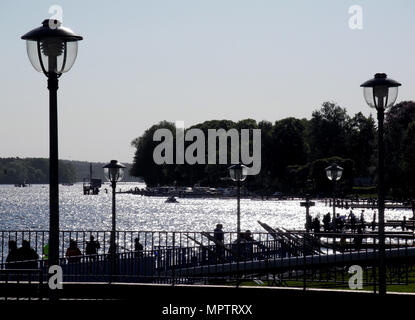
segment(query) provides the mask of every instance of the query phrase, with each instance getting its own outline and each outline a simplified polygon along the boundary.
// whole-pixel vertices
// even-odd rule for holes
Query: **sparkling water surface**
[[[116,194],[117,216],[117,230],[150,231],[212,231],[217,223],[222,223],[225,231],[236,231],[236,199],[178,198],[179,203],[165,203],[166,197],[150,197],[128,194]],[[49,190],[48,185],[34,185],[30,187],[20,188],[10,185],[0,185],[0,230],[49,230]],[[104,185],[99,195],[83,195],[82,184],[76,184],[72,186],[60,186],[60,230],[111,230],[111,189],[109,185]],[[264,222],[274,227],[283,227],[287,229],[303,229],[305,221],[305,208],[300,206],[300,200],[270,200],[266,201],[246,199],[241,199],[241,230],[264,231],[257,221]],[[386,210],[385,219],[402,219],[404,215],[408,217],[412,216],[411,210]],[[316,201],[316,205],[310,209],[310,213],[313,217],[320,213],[320,219],[325,213],[333,211],[321,201]],[[143,188],[145,184],[137,184],[119,183],[116,188],[125,191],[136,187]],[[373,216],[373,210],[365,209],[365,221],[371,221]],[[336,209],[339,214],[348,214],[349,210],[343,209]],[[362,209],[357,209],[353,212],[359,217]]]

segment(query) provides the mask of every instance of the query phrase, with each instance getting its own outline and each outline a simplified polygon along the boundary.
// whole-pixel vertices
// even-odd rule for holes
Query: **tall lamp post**
[[[36,70],[45,74],[48,79],[49,98],[50,154],[49,182],[50,204],[49,247],[48,266],[59,265],[59,209],[58,164],[58,126],[57,103],[58,78],[65,72],[69,71],[77,58],[78,41],[84,39],[71,30],[62,26],[61,22],[57,20],[45,19],[41,26],[30,31],[20,38],[26,41],[27,54],[31,63]]]
[[[110,255],[114,257],[116,253],[116,203],[115,199],[116,195],[116,184],[123,179],[125,166],[116,160],[111,160],[111,162],[103,167],[104,171],[105,178],[111,183],[112,189],[112,229],[110,239],[110,246],[109,251]]]
[[[239,249],[240,237],[240,231],[241,233],[240,226],[240,182],[245,180],[247,175],[247,167],[244,165],[240,163],[228,167],[231,179],[237,183],[237,237],[238,247]]]
[[[308,221],[310,221],[310,219],[309,208],[315,205],[315,202],[311,201],[310,200],[311,194],[310,194],[313,181],[309,179],[305,183],[306,187],[305,196],[305,200],[304,202],[300,202],[300,206],[304,206],[306,209],[306,224],[305,222],[306,233],[308,233],[310,231]]]
[[[112,226],[110,238],[110,246],[109,250],[111,265],[111,275],[112,277],[117,274],[116,267],[116,255],[117,251],[116,246],[116,184],[123,179],[125,166],[116,160],[111,160],[110,163],[104,166],[104,174],[106,179],[111,182],[112,192]]]
[[[378,230],[379,236],[379,295],[386,295],[386,277],[385,254],[384,205],[385,196],[384,193],[384,143],[383,139],[384,131],[384,114],[386,109],[390,107],[395,103],[398,93],[398,87],[402,85],[394,80],[387,78],[387,75],[383,73],[377,73],[373,78],[360,85],[363,87],[364,98],[369,106],[377,110],[378,128],[378,214],[379,226]]]
[[[339,166],[335,163],[333,163],[333,164],[325,168],[326,174],[328,179],[332,181],[333,181],[333,223],[334,223],[336,216],[335,207],[336,209],[335,201],[336,203],[336,185],[337,181],[341,179],[343,168]]]

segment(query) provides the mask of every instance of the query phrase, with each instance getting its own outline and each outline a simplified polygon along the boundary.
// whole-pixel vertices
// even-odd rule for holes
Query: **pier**
[[[362,199],[354,200],[338,199],[335,203],[337,208],[346,209],[368,209],[377,210],[378,207],[376,199],[372,200],[367,199],[363,200]],[[410,210],[408,209],[414,210],[414,206],[410,203],[396,202],[385,202],[385,209],[401,209]],[[333,207],[333,199],[324,199],[325,206]]]

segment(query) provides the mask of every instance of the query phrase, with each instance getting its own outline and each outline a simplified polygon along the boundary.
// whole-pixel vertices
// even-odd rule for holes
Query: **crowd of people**
[[[9,248],[9,252],[6,261],[6,268],[11,269],[36,269],[38,266],[38,262],[39,256],[35,250],[30,247],[29,241],[25,240],[22,241],[22,245],[19,249],[16,241],[10,240],[8,244]]]
[[[30,242],[26,240],[22,240],[22,245],[19,249],[15,240],[10,240],[8,244],[9,251],[6,260],[6,269],[34,269],[38,268],[39,254],[30,246]],[[80,263],[83,255],[76,241],[70,238],[69,245],[64,256],[67,258],[68,263]],[[89,261],[95,261],[101,244],[91,235],[89,241],[86,240],[85,253],[88,257]],[[143,245],[140,243],[138,238],[135,238],[134,245],[134,256],[137,257],[142,256],[143,249]],[[49,244],[47,243],[43,248],[43,259],[46,263],[49,255]]]
[[[337,213],[336,217],[332,220],[331,213],[329,212],[323,216],[322,225],[324,232],[342,232],[346,229],[349,229],[353,232],[359,232],[359,230],[364,231],[366,227],[366,224],[364,218],[364,210],[361,211],[360,218],[355,217],[356,216],[351,209],[348,216]],[[306,230],[311,230],[315,233],[321,232],[321,224],[319,215],[313,218],[309,214],[306,219],[306,225],[305,223]]]
[[[231,248],[234,254],[242,258],[248,259],[252,258],[253,254],[253,246],[258,243],[253,239],[252,234],[250,230],[246,230],[245,232],[240,232],[237,237],[233,242]],[[214,236],[216,244],[216,249],[215,253],[218,259],[223,259],[224,255],[224,239],[223,224],[217,224],[214,230]]]

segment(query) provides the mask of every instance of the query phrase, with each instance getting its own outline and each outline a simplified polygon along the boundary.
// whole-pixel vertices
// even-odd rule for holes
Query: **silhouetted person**
[[[21,262],[19,267],[21,268],[28,269],[35,269],[39,266],[37,261],[39,257],[37,253],[34,249],[30,247],[30,245],[29,241],[23,239],[22,243],[22,247],[17,250],[18,259],[19,258],[22,262]]]
[[[326,232],[331,229],[330,228],[331,216],[329,212],[327,214],[323,216],[323,221],[322,219],[324,231]]]
[[[245,237],[245,233],[243,232],[239,232],[241,233],[237,234],[237,238],[233,241],[232,246],[233,251],[237,256],[235,257],[237,260],[243,257],[244,253],[245,241],[246,243]],[[239,247],[238,245],[239,243]]]
[[[255,240],[252,238],[252,234],[250,230],[246,230],[244,235],[244,239],[247,241],[250,241],[251,242]]]
[[[342,216],[341,218],[340,214],[337,214],[335,221],[335,228],[337,232],[342,231],[344,226],[344,222]]]
[[[346,215],[342,215],[341,217],[340,215],[340,228],[342,231],[345,227],[346,221]]]
[[[350,226],[351,231],[354,232],[356,228],[356,224],[357,220],[355,215],[352,210],[351,210],[349,214],[349,218]]]
[[[341,236],[340,241],[340,251],[343,252],[345,251],[347,245],[346,238],[345,236]]]
[[[139,238],[135,238],[134,243],[134,245],[135,257],[139,257],[143,255],[143,245],[139,242]]]
[[[372,226],[372,230],[375,230],[376,224],[376,211],[374,211],[373,216]]]
[[[17,269],[19,266],[17,262],[18,261],[20,261],[18,254],[18,250],[16,241],[12,240],[10,240],[8,244],[9,250],[8,255],[6,259],[6,268],[9,269]]]
[[[88,255],[93,255],[98,253],[98,248],[99,250],[100,246],[99,242],[94,240],[94,236],[91,235],[90,237],[90,241],[87,241],[86,246],[85,253]]]
[[[46,243],[43,248],[42,251],[43,249],[43,260],[46,260],[47,261],[49,257],[49,243]]]
[[[314,233],[319,233],[320,231],[320,221],[318,217],[316,217],[313,219],[313,223],[312,224]]]
[[[71,263],[79,263],[81,260],[81,256],[82,254],[80,250],[77,245],[76,240],[75,242],[72,238],[70,241],[70,244],[66,251],[66,257],[68,258],[68,262]]]
[[[363,225],[365,223],[364,216],[364,210],[362,210],[360,216],[360,223]]]
[[[244,234],[244,249],[243,256],[248,259],[251,259],[253,256],[253,244],[254,240],[252,236],[252,234],[250,230],[246,230]]]
[[[223,225],[221,224],[217,224],[215,229],[214,230],[214,237],[217,241],[221,241],[223,244],[224,238],[224,233],[222,229],[223,229]]]
[[[357,236],[354,237],[354,243],[355,245],[357,250],[360,250],[362,244],[362,240],[363,236],[362,235],[363,233],[361,228],[360,225],[357,229]]]
[[[214,237],[216,240],[216,241],[221,243],[222,245],[224,242],[224,238],[223,225],[221,224],[217,224],[215,229],[214,230]],[[215,248],[216,253],[217,257],[218,260],[222,260],[224,257],[224,248],[220,245],[216,245]]]
[[[99,242],[94,240],[94,236],[91,235],[90,237],[90,241],[87,241],[86,243],[85,254],[88,255],[89,255],[88,260],[92,262],[96,260],[97,259],[98,249],[100,248],[100,244]]]

